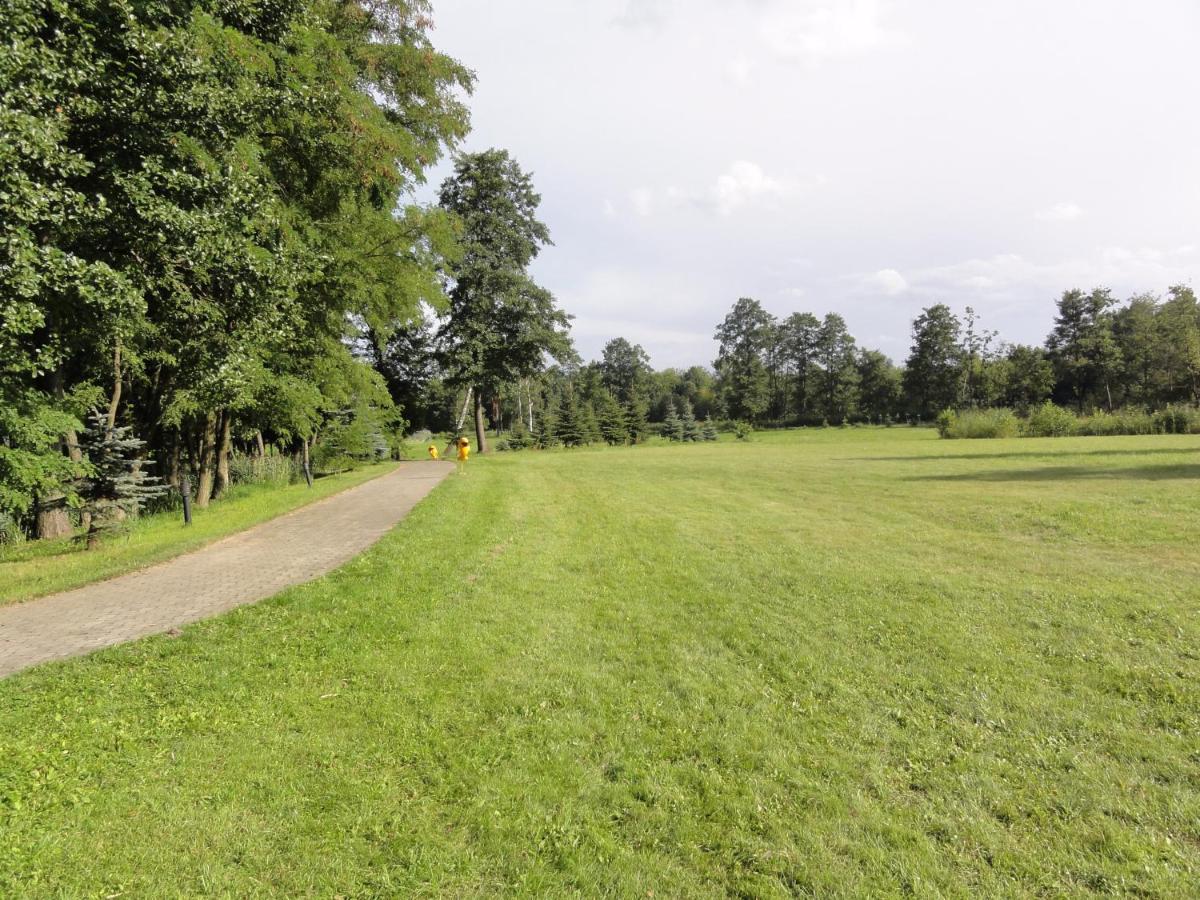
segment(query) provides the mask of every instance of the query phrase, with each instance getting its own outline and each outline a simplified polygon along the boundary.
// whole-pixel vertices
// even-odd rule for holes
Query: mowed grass
[[[524,454],[472,460],[467,477],[452,477],[375,549],[325,579],[183,632],[28,672],[0,683],[0,895],[489,896],[1085,896],[1198,897],[1200,881],[1200,437],[942,442],[929,431],[851,429],[758,436],[754,443]]]
[[[182,510],[147,516],[132,523],[126,530],[104,538],[100,546],[88,552],[82,542],[71,539],[31,542],[0,550],[0,605],[22,601],[120,575],[176,556],[394,470],[395,463],[384,463],[317,479],[311,490],[303,483],[284,486],[268,485],[235,485],[227,496],[203,509],[194,509],[192,525],[183,524]]]

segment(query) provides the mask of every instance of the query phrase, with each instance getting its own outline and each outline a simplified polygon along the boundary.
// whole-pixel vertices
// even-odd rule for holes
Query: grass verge
[[[203,509],[194,509],[192,526],[184,526],[181,512],[161,513],[138,520],[124,533],[107,538],[96,550],[88,551],[75,540],[33,541],[0,551],[0,605],[26,600],[123,574],[171,558],[394,470],[395,463],[385,463],[317,479],[310,491],[304,483],[280,487],[272,485],[236,485],[227,497]]]

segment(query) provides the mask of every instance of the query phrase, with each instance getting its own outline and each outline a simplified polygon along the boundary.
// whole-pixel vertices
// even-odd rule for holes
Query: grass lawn
[[[948,442],[925,430],[850,429],[760,436],[752,443],[504,455],[473,460],[467,477],[451,477],[379,546],[325,579],[185,631],[26,672],[0,683],[0,896],[487,896],[501,894],[610,896],[1200,896],[1200,437],[1144,437]]]
[[[304,483],[281,487],[273,485],[236,485],[227,497],[213,503],[206,509],[194,509],[192,526],[184,526],[181,511],[148,516],[135,522],[127,532],[107,538],[96,550],[86,551],[82,543],[69,539],[54,541],[34,541],[0,550],[0,605],[21,601],[123,574],[189,551],[391,471],[396,464],[386,463],[317,479],[311,491]]]

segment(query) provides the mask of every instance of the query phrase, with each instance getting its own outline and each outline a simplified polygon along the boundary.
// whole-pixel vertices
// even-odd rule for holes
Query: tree
[[[817,339],[816,356],[818,364],[817,383],[820,399],[820,409],[825,418],[831,422],[843,422],[853,413],[857,400],[858,378],[855,341],[848,331],[844,319],[838,314],[828,313],[822,322]]]
[[[611,392],[620,403],[629,403],[641,390],[647,377],[651,371],[649,356],[640,345],[632,344],[624,338],[615,338],[605,345],[599,366],[604,386]]]
[[[923,310],[913,324],[913,339],[903,378],[903,389],[910,410],[923,419],[932,420],[942,411],[958,404],[962,364],[959,339],[961,328],[959,320],[945,304],[938,304]]]
[[[1160,399],[1170,401],[1180,400],[1200,404],[1200,304],[1192,288],[1184,285],[1169,287],[1167,300],[1162,304],[1157,317],[1159,321],[1159,352],[1157,356],[1157,365],[1162,382]]]
[[[774,320],[756,300],[741,297],[718,328],[715,337],[720,345],[716,364],[722,401],[728,416],[753,422],[760,420],[767,409],[770,400],[768,374],[762,357]]]
[[[1054,374],[1052,366],[1041,348],[1024,345],[1011,346],[1004,358],[1006,365],[1006,374],[1001,394],[1004,404],[1029,411],[1049,399],[1054,385]]]
[[[712,421],[711,417],[705,417],[702,427],[702,440],[709,442],[714,442],[718,440],[718,434],[716,426]]]
[[[888,357],[879,351],[862,350],[857,357],[858,411],[872,421],[890,420],[899,411],[901,392],[901,373]]]
[[[978,328],[979,318],[974,309],[968,305],[965,312],[965,324],[961,348],[963,383],[961,398],[966,405],[978,407],[990,405],[989,387],[991,383],[987,370],[994,358],[990,347],[998,334],[994,331],[989,331]]]
[[[641,397],[636,397],[624,406],[625,426],[630,442],[637,444],[643,441],[649,430],[645,401]]]
[[[487,451],[483,412],[484,399],[503,383],[534,375],[543,369],[546,355],[562,361],[573,355],[568,335],[569,317],[556,307],[552,294],[532,281],[526,270],[542,248],[550,243],[549,229],[535,217],[541,198],[534,190],[531,179],[504,150],[492,150],[458,157],[453,175],[441,185],[440,206],[460,217],[462,256],[453,266],[449,317],[441,333],[443,364],[452,383],[475,388],[475,428],[480,453]]]
[[[1095,289],[1089,295],[1075,289],[1064,292],[1060,299],[1054,328],[1045,344],[1056,372],[1060,393],[1074,402],[1078,412],[1082,413],[1088,401],[1100,396],[1110,411],[1113,407],[1112,383],[1120,365],[1120,352],[1114,336],[1111,308],[1115,302],[1108,289]]]
[[[89,524],[86,535],[87,549],[95,548],[101,534],[117,527],[130,516],[135,515],[147,501],[162,494],[167,488],[148,475],[147,462],[136,457],[146,443],[130,435],[128,427],[111,425],[105,412],[93,411],[89,425],[83,436],[82,445],[89,464],[89,473],[81,482],[78,490]]]
[[[610,391],[604,390],[598,398],[596,410],[600,432],[603,440],[611,446],[616,446],[628,443],[630,435],[625,411]]]
[[[781,325],[784,359],[793,376],[791,407],[802,421],[811,411],[813,397],[812,382],[821,324],[817,317],[810,313],[793,313]]]

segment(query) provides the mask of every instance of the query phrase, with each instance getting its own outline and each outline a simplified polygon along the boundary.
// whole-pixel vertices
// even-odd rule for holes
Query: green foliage
[[[513,450],[523,450],[533,445],[535,440],[533,435],[531,435],[524,421],[520,419],[517,419],[507,437],[509,448]]]
[[[913,336],[912,345],[903,376],[903,386],[911,411],[925,420],[933,418],[943,410],[955,407],[959,400],[962,366],[962,352],[960,346],[961,323],[945,304],[937,304],[924,310],[913,323]]]
[[[505,151],[493,150],[458,157],[453,175],[443,183],[440,195],[441,207],[461,220],[461,256],[453,263],[449,317],[441,333],[443,364],[451,384],[474,387],[477,404],[504,384],[540,373],[547,355],[562,361],[574,356],[568,335],[569,317],[557,307],[551,294],[533,281],[526,270],[544,245],[551,243],[547,227],[535,217],[541,198],[533,189],[532,180]],[[573,441],[579,422],[571,423]]]
[[[716,426],[710,417],[705,417],[702,427],[701,436],[702,440],[709,442],[714,442],[718,440],[718,432]]]
[[[1048,400],[1031,412],[1024,425],[1024,431],[1028,436],[1037,437],[1055,437],[1068,436],[1074,434],[1078,431],[1078,418],[1072,413]]]
[[[630,439],[625,410],[621,406],[616,397],[605,389],[600,395],[597,404],[597,414],[600,433],[603,440],[612,447],[628,443]]]
[[[231,480],[236,484],[268,484],[283,486],[290,484],[300,476],[294,457],[278,453],[270,453],[264,456],[252,456],[236,452],[231,455],[230,462]]]
[[[1166,434],[1200,434],[1200,409],[1181,405],[1172,405],[1154,414],[1153,419],[1155,433]]]
[[[737,441],[751,441],[754,431],[753,427],[749,422],[739,421],[734,424],[734,434]]]
[[[722,404],[730,417],[753,421],[761,418],[767,409],[769,398],[769,378],[762,357],[773,330],[773,319],[755,299],[740,298],[718,328],[714,337],[720,344],[719,355],[715,365],[720,380]]]
[[[165,493],[169,489],[147,471],[152,461],[139,458],[138,454],[145,445],[144,441],[130,436],[130,428],[123,426],[110,427],[105,413],[96,411],[91,414],[88,427],[81,437],[81,446],[89,465],[88,474],[80,481],[77,492],[82,510],[91,518],[87,538],[89,548],[94,545],[99,535],[121,527],[151,500]]]
[[[1020,435],[1021,422],[1013,411],[1003,408],[985,409],[945,410],[935,420],[940,437],[952,439],[1011,438]]]

